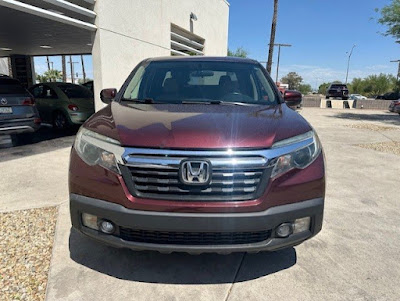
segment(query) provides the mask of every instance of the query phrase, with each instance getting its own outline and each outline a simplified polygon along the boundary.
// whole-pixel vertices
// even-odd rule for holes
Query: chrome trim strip
[[[0,132],[1,131],[16,130],[29,129],[33,131],[33,128],[29,126],[14,126],[12,127],[8,127],[0,128]]]
[[[254,167],[265,168],[271,159],[290,153],[313,143],[313,137],[285,146],[279,148],[256,150],[233,150],[229,149],[223,150],[196,150],[192,151],[182,150],[152,149],[130,148],[129,147],[125,148],[121,158],[117,158],[117,160],[121,159],[123,163],[129,166],[136,166],[138,165],[142,167],[147,164],[159,164],[163,166],[172,165],[176,168],[182,159],[191,157],[206,158],[211,161],[213,166],[221,166],[228,165],[235,160],[239,167]]]
[[[138,164],[142,167],[146,166],[154,168],[166,167],[171,164],[170,168],[176,168],[179,161],[185,158],[195,157],[208,159],[214,164],[221,166],[228,163],[229,167],[229,160],[237,160],[246,167],[253,167],[266,168],[270,160],[295,151],[314,143],[314,136],[301,141],[296,142],[292,144],[277,148],[250,150],[234,150],[230,149],[222,150],[177,150],[167,149],[145,148],[140,148],[124,147],[117,145],[89,136],[85,136],[84,139],[93,144],[101,148],[114,154],[118,163],[123,165],[134,166]]]
[[[235,167],[240,169],[243,168],[265,168],[267,165],[267,160],[262,157],[252,157],[244,158],[240,157],[222,158],[213,158],[205,157],[205,159],[209,160],[213,168],[218,169],[230,168]],[[166,168],[178,169],[182,160],[186,159],[188,157],[158,157],[154,156],[144,157],[128,156],[125,160],[127,166],[136,167],[151,167],[155,168],[159,167]]]

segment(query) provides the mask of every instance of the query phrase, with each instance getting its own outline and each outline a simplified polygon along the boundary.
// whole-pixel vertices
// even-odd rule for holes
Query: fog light
[[[275,231],[277,236],[283,238],[287,237],[293,233],[293,228],[291,223],[283,223],[277,227],[276,231]]]
[[[303,217],[305,218],[296,219],[293,225],[294,230],[293,233],[298,233],[306,231],[310,229],[310,225],[311,219],[310,217]]]
[[[83,225],[87,227],[95,230],[99,230],[98,224],[98,220],[97,216],[92,215],[87,213],[82,213],[82,221]]]
[[[114,232],[115,228],[114,224],[112,222],[105,220],[104,220],[99,223],[100,229],[100,231],[106,234],[112,234]]]

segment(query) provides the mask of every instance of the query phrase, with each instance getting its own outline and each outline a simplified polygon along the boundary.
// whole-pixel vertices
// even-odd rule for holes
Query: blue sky
[[[39,56],[34,58],[35,72],[38,74],[42,74],[48,70],[46,56]],[[84,55],[84,62],[86,77],[92,79],[93,79],[93,75],[92,56],[90,55]],[[61,56],[49,56],[50,67],[58,70],[62,70]],[[82,78],[82,74],[81,57],[79,56],[72,56],[72,61],[78,63],[74,65],[74,74],[78,73],[78,78]],[[70,66],[71,65],[67,63],[70,61],[70,57],[66,55],[66,60],[67,78],[71,78]]]
[[[382,36],[379,32],[384,32],[386,28],[378,24],[376,20],[379,16],[374,10],[388,4],[391,0],[279,0],[279,13],[275,43],[288,43],[294,45],[289,48],[282,48],[279,78],[291,71],[295,71],[301,75],[306,83],[310,84],[313,88],[322,83],[337,80],[345,81],[347,62],[347,52],[356,44],[351,60],[349,76],[350,82],[353,77],[365,77],[371,74],[387,73],[396,74],[397,70],[397,65],[389,60],[400,59],[400,44],[396,44],[394,38]],[[273,0],[229,0],[230,4],[229,33],[229,47],[232,51],[239,47],[243,47],[249,52],[249,56],[260,61],[267,61],[268,47],[273,9]],[[35,68],[37,73],[41,74],[47,70],[46,57],[35,57]],[[92,56],[85,56],[86,76],[93,79]],[[61,70],[61,57],[50,57],[55,69]],[[75,64],[75,71],[82,75],[81,64]],[[275,78],[276,65],[274,63],[271,76]],[[80,62],[80,56],[73,56],[73,62]],[[277,62],[277,47],[274,53],[274,62]],[[71,71],[67,68],[68,78]]]
[[[280,77],[291,71],[297,72],[313,87],[320,83],[336,80],[344,81],[347,64],[347,53],[353,44],[357,45],[352,55],[349,76],[350,81],[353,77],[364,77],[370,74],[387,73],[397,74],[397,65],[389,60],[400,59],[400,44],[396,44],[393,38],[383,36],[377,32],[384,32],[385,28],[378,24],[376,20],[379,16],[374,9],[389,4],[390,0],[279,0],[279,11],[277,29],[275,42],[292,44],[292,48],[281,48]],[[267,61],[270,32],[273,10],[273,0],[230,0],[229,47],[232,51],[241,46],[248,51],[250,57],[262,61]],[[276,65],[273,65],[271,75],[275,78]],[[274,52],[274,62],[276,62],[277,47]]]

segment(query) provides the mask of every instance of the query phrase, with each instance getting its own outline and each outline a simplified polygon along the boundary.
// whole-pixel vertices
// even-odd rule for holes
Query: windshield
[[[339,85],[333,85],[330,87],[335,89],[336,87],[336,89],[339,88],[343,89],[347,89],[347,86],[346,85],[342,85],[338,84]]]
[[[235,102],[269,105],[273,105],[278,103],[277,97],[270,83],[259,66],[254,64],[237,62],[193,61],[165,61],[163,62],[152,62],[148,65],[139,67],[132,78],[123,94],[123,100],[150,100],[155,102],[176,103],[195,101],[196,102],[218,101]]]
[[[22,86],[19,81],[9,78],[1,78],[0,81],[0,94],[20,94],[25,95],[28,93],[27,92]]]
[[[61,89],[64,94],[69,98],[93,98],[93,95],[91,91],[85,87],[77,85],[71,84],[61,84],[57,86]]]

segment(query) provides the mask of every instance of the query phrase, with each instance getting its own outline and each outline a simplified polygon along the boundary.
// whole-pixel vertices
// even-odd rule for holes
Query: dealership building
[[[0,0],[0,73],[6,69],[13,76],[29,87],[35,82],[33,56],[92,54],[96,109],[102,108],[102,104],[98,96],[102,88],[120,87],[133,68],[142,60],[149,57],[177,55],[208,55],[223,56],[227,55],[229,4],[226,0],[58,0]]]

